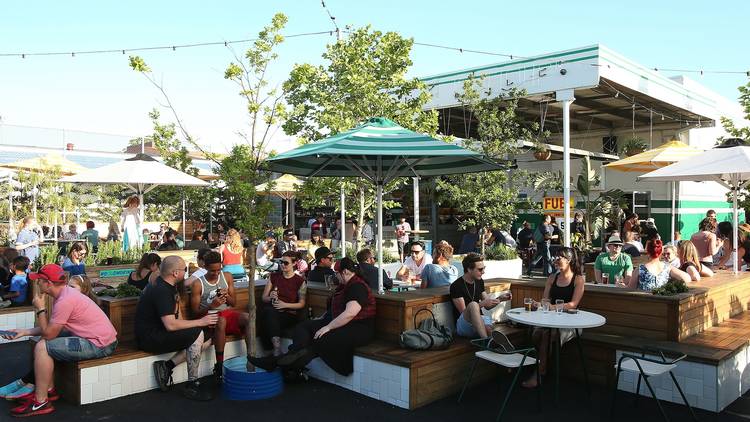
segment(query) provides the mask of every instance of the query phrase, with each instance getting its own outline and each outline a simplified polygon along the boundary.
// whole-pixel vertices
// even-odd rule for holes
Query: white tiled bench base
[[[34,327],[35,319],[34,311],[32,310],[26,311],[0,314],[0,330],[27,329]],[[23,337],[15,341],[20,341],[28,339],[28,337]],[[0,343],[8,342],[8,340],[0,339]]]
[[[729,359],[720,362],[718,366],[694,362],[680,361],[673,373],[691,406],[714,412],[720,412],[750,389],[750,373],[744,369],[750,364],[750,354],[746,346]],[[682,404],[681,396],[674,386],[669,374],[649,378],[657,397],[661,400]],[[634,393],[638,374],[623,372],[620,377],[618,388],[623,391]],[[640,394],[650,398],[650,392],[642,380]],[[623,352],[618,350],[616,354],[618,361]]]
[[[160,355],[153,355],[131,360],[81,369],[80,394],[81,404],[88,404],[117,398],[158,388],[154,375],[152,365],[156,360],[165,360],[171,358],[175,353],[168,353]],[[200,366],[200,377],[206,376],[212,373],[215,362],[215,352],[213,347],[209,347],[202,354]],[[225,360],[234,357],[246,354],[244,340],[235,340],[225,344]],[[175,384],[187,381],[187,373],[186,364],[180,364],[173,371],[173,380]]]
[[[316,379],[337,385],[344,388],[405,409],[409,409],[409,368],[402,367],[358,356],[354,356],[354,372],[348,376],[343,376],[335,372],[318,357],[308,364],[309,374]]]

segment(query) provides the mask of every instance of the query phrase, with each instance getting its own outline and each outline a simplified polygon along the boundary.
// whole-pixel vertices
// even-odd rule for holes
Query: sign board
[[[545,213],[552,211],[564,211],[564,197],[544,197],[542,203],[542,207]],[[575,206],[575,200],[571,196],[570,201],[570,207],[572,210]]]
[[[131,268],[120,268],[122,269],[101,270],[99,273],[99,278],[106,278],[123,277],[127,277],[135,270]]]

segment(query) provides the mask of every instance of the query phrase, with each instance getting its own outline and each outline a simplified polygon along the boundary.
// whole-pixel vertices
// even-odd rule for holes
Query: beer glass
[[[602,284],[608,285],[609,283],[609,273],[602,273]]]
[[[524,298],[524,304],[526,312],[530,312],[532,308],[533,300],[533,299],[529,297],[525,297],[527,298]]]

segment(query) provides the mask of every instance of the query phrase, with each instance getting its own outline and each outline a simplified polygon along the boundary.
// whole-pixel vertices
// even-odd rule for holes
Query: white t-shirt
[[[416,275],[420,275],[425,266],[432,263],[432,259],[431,255],[425,253],[424,257],[422,261],[421,265],[417,265],[413,258],[411,256],[407,257],[404,262],[404,266],[406,266],[412,274]]]
[[[397,241],[404,243],[408,243],[409,241],[409,236],[408,231],[412,230],[411,229],[411,225],[407,222],[404,222],[404,223],[396,225],[396,230],[398,231],[402,231],[405,233],[402,235],[397,237]]]
[[[264,249],[266,248],[266,242],[265,241],[259,243],[256,250],[256,264],[260,266],[264,266],[268,265],[269,261]]]

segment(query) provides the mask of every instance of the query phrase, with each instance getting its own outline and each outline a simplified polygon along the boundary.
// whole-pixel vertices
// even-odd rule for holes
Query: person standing
[[[699,225],[699,232],[692,235],[690,239],[695,246],[698,252],[701,264],[711,269],[713,268],[713,257],[720,251],[724,241],[716,235],[718,226],[716,219],[711,217],[705,217]]]
[[[543,267],[543,274],[545,277],[550,275],[553,272],[551,258],[550,245],[552,240],[558,238],[558,236],[554,234],[554,228],[551,224],[551,215],[545,215],[543,222],[536,230],[534,237],[537,247],[537,254],[532,263],[531,268],[541,259]]]
[[[399,224],[396,225],[395,233],[398,247],[398,252],[401,260],[403,263],[408,254],[405,252],[405,248],[409,241],[409,233],[411,230],[411,225],[407,222],[405,217],[401,217]]]
[[[33,217],[27,217],[22,220],[22,228],[19,232],[16,240],[15,247],[19,252],[20,255],[28,258],[32,266],[35,264],[35,260],[39,255],[39,244],[41,240],[37,231],[38,227],[36,221]]]
[[[311,226],[311,232],[314,231],[319,231],[324,238],[327,237],[327,230],[328,228],[326,223],[324,213],[323,215],[322,213],[317,215],[317,219],[316,220]]]
[[[133,195],[128,198],[121,216],[120,225],[121,230],[123,233],[123,249],[126,251],[130,249],[138,249],[142,247],[142,238],[140,226],[142,225],[140,214],[140,201],[137,195]]]
[[[80,237],[85,240],[89,244],[90,244],[93,252],[96,253],[98,250],[99,236],[99,232],[95,228],[95,223],[92,221],[86,221],[86,230],[81,233]]]

